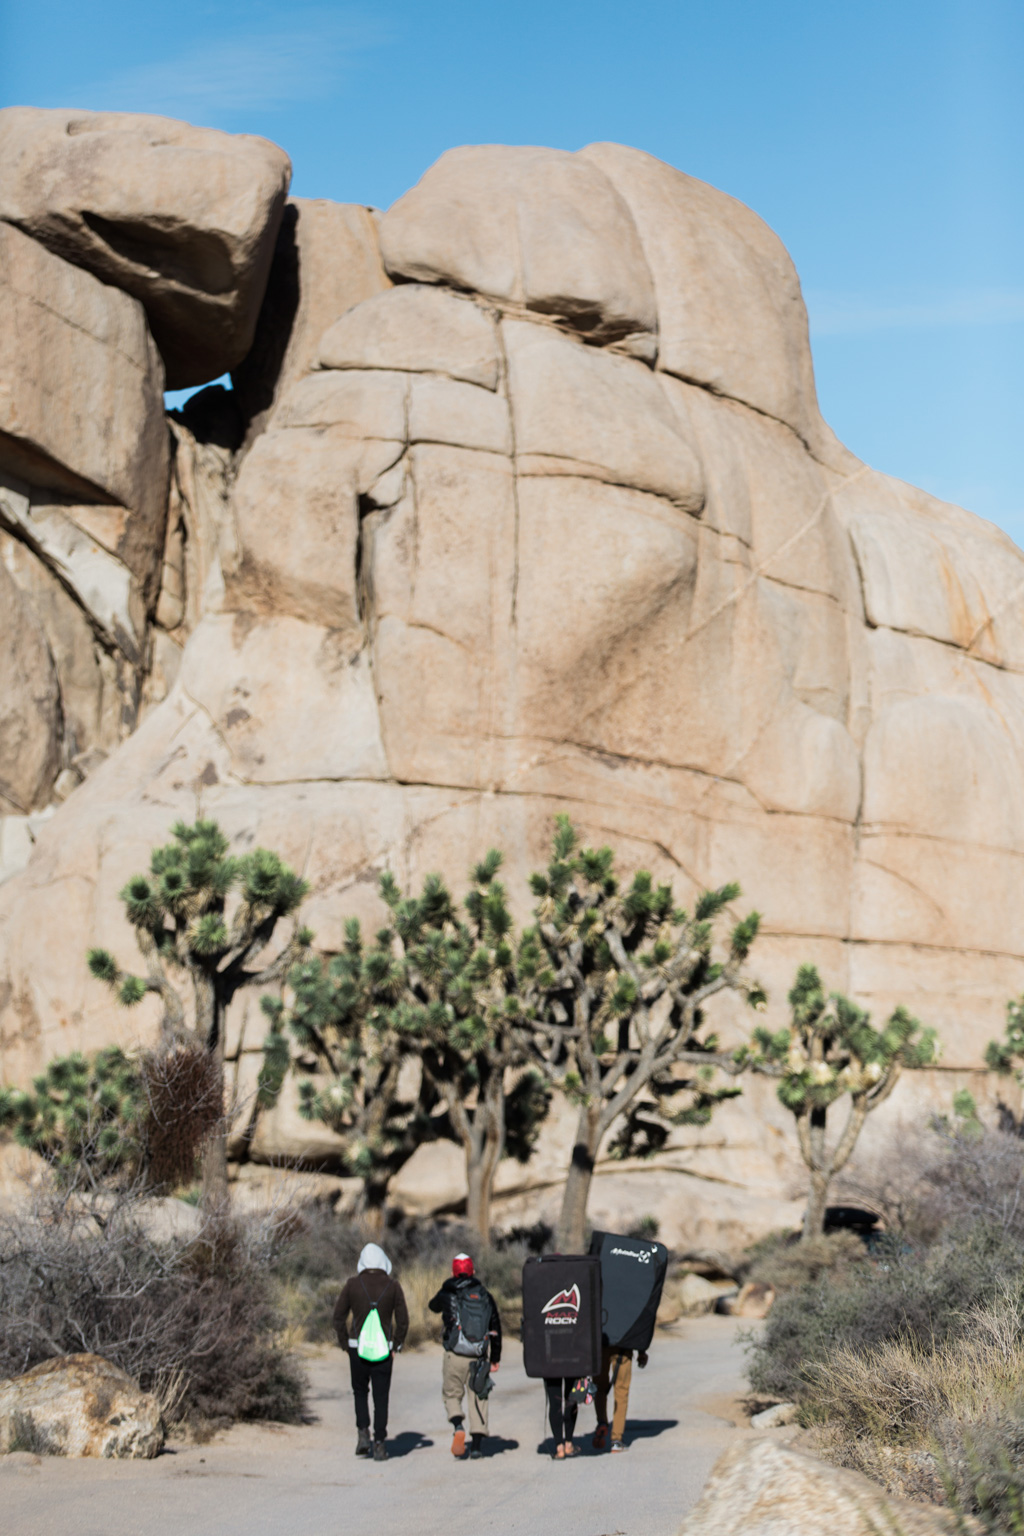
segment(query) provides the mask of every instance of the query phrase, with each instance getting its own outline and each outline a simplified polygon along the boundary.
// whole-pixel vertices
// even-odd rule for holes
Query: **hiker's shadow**
[[[625,1438],[628,1443],[634,1440],[654,1438],[671,1429],[676,1428],[680,1422],[676,1419],[656,1419],[642,1420],[630,1419],[627,1424],[626,1434]]]
[[[513,1451],[519,1448],[518,1440],[494,1436],[490,1436],[485,1439],[483,1448],[485,1457],[499,1455],[509,1451]]]
[[[417,1450],[431,1448],[435,1442],[418,1431],[403,1431],[388,1441],[388,1454],[390,1458],[405,1456]]]

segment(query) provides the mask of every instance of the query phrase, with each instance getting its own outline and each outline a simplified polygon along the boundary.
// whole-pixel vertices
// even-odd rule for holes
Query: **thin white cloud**
[[[893,329],[931,329],[980,325],[1011,324],[1024,321],[1024,289],[979,288],[942,291],[911,299],[880,300],[877,296],[808,291],[806,298],[812,335],[818,337],[874,332]]]
[[[213,39],[181,53],[129,67],[61,94],[81,107],[209,118],[241,111],[272,108],[330,95],[359,54],[386,41],[388,29],[358,13],[323,9],[296,11],[288,28]]]

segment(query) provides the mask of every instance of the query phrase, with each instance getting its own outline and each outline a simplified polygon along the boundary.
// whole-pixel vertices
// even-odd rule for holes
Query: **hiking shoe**
[[[459,1458],[463,1457],[466,1446],[466,1436],[463,1428],[458,1428],[454,1431],[451,1447],[451,1452],[453,1456]]]
[[[358,1433],[357,1445],[355,1451],[356,1456],[370,1456],[372,1449],[372,1442],[369,1429],[359,1428]]]
[[[469,1453],[469,1459],[483,1459],[484,1453],[482,1449],[478,1447],[473,1447]]]
[[[613,1440],[610,1448],[612,1453],[623,1452],[627,1449],[627,1447],[623,1440]]]
[[[373,1446],[372,1460],[382,1462],[388,1460],[388,1455],[384,1441],[376,1441]]]
[[[607,1423],[598,1424],[592,1440],[592,1448],[598,1451],[604,1451],[607,1445],[608,1439],[609,1427]]]

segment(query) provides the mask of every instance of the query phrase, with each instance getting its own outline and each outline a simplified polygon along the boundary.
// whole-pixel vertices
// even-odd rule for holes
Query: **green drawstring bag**
[[[390,1356],[390,1343],[384,1331],[376,1304],[367,1314],[357,1339],[357,1356],[370,1363],[380,1362]]]

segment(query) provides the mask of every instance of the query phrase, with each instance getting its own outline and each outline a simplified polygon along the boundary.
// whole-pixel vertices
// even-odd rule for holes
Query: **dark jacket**
[[[360,1331],[372,1307],[376,1306],[384,1331],[396,1349],[401,1349],[410,1326],[407,1305],[400,1283],[380,1269],[366,1269],[345,1282],[334,1308],[333,1319],[340,1346],[347,1349],[350,1340],[358,1339]]]
[[[449,1350],[454,1346],[456,1322],[456,1299],[461,1289],[483,1286],[477,1277],[458,1276],[447,1279],[428,1304],[430,1311],[441,1314],[443,1325],[443,1342],[445,1350]],[[490,1360],[496,1364],[500,1362],[502,1346],[501,1320],[494,1298],[488,1293],[491,1303],[491,1312],[489,1324]]]

